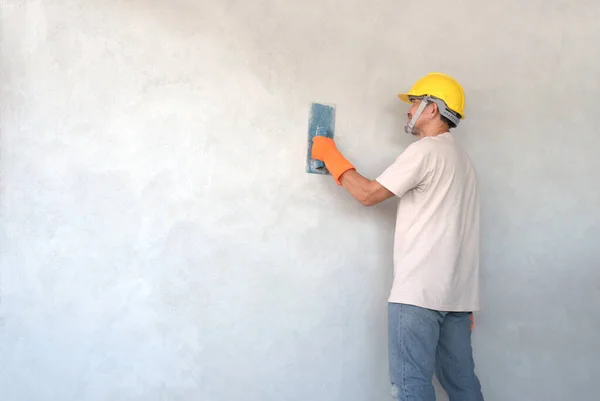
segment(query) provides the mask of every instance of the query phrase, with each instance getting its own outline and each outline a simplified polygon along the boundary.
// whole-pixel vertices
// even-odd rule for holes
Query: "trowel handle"
[[[320,136],[327,137],[327,131],[325,127],[318,126],[316,132],[315,136]],[[325,168],[325,163],[319,160],[315,160],[315,168],[320,170]]]

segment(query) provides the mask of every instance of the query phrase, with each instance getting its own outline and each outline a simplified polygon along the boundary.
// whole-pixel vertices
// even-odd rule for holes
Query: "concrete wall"
[[[598,106],[600,59],[600,4],[596,1],[436,1],[422,2],[331,0],[279,1],[3,0],[1,8],[1,207],[0,400],[45,400],[360,401],[390,399],[387,372],[386,298],[390,287],[394,200],[370,209],[358,205],[329,178],[304,174],[308,105],[312,100],[337,104],[338,145],[365,176],[376,177],[412,139],[402,132],[406,108],[394,96],[428,71],[444,71],[462,80],[468,95],[468,118],[455,134],[471,154],[481,178],[483,219],[482,279],[484,311],[478,315],[474,343],[478,371],[488,401],[591,401],[599,399],[600,211]]]

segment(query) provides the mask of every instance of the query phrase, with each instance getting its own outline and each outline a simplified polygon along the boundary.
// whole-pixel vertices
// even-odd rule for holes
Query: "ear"
[[[439,110],[438,106],[435,102],[431,102],[429,106],[430,106],[430,109],[428,115],[429,118],[432,119],[438,114]]]

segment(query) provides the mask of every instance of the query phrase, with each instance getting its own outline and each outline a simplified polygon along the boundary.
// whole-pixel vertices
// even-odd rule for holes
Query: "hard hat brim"
[[[404,93],[402,93],[397,95],[400,100],[406,103],[411,103],[409,96],[411,95]]]

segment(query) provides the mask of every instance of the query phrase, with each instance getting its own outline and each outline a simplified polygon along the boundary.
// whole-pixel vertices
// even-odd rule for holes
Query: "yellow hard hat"
[[[460,120],[465,118],[464,110],[465,106],[465,94],[463,89],[459,82],[448,75],[441,73],[433,72],[419,79],[412,87],[408,93],[404,93],[397,95],[401,100],[407,103],[411,103],[411,98],[427,96],[443,100],[448,109],[459,115]]]

